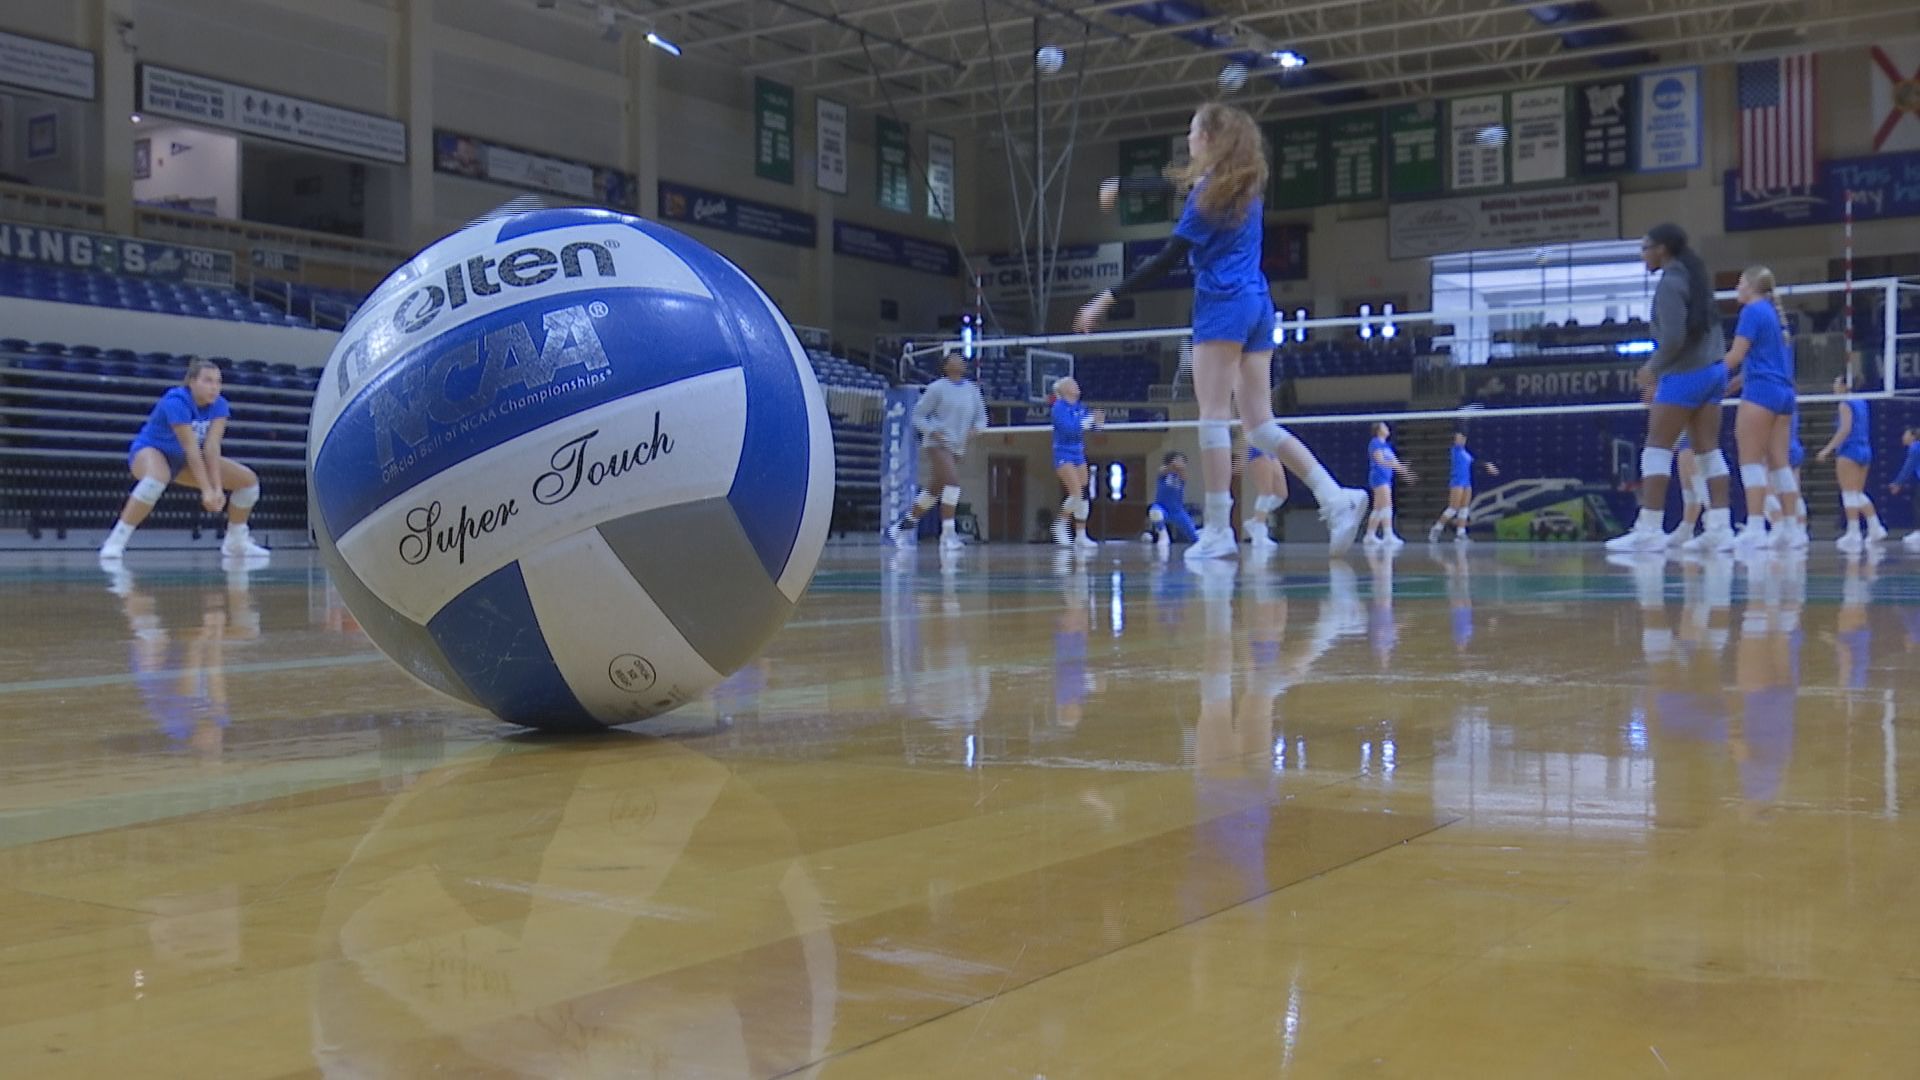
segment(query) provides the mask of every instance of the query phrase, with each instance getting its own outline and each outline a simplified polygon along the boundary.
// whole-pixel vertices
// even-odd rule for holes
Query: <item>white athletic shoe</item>
[[[1863,550],[1865,546],[1864,538],[1859,533],[1849,529],[1836,540],[1835,545],[1838,550],[1847,553],[1857,553]]]
[[[1666,542],[1669,547],[1677,549],[1682,548],[1697,535],[1684,527],[1678,527],[1672,531],[1665,534]]]
[[[1669,547],[1670,541],[1669,535],[1657,527],[1644,529],[1636,524],[1634,528],[1622,535],[1606,542],[1605,547],[1608,551],[1623,553],[1646,552],[1663,552]]]
[[[1396,550],[1405,546],[1406,541],[1395,532],[1389,532],[1383,539],[1383,543],[1388,547]]]
[[[1376,532],[1370,529],[1366,532],[1361,541],[1362,547],[1368,549],[1376,548],[1385,542],[1383,538]]]
[[[245,525],[230,525],[221,546],[222,555],[228,557],[241,557],[258,558],[270,555],[270,550],[250,540],[250,528]]]
[[[1371,498],[1367,492],[1356,489],[1343,489],[1344,500],[1335,501],[1332,506],[1321,506],[1320,519],[1327,525],[1330,537],[1329,552],[1333,555],[1342,554],[1350,548],[1370,512]]]
[[[964,550],[968,546],[967,541],[956,532],[943,532],[940,541],[940,550],[944,552]]]
[[[1170,531],[1163,529],[1156,537],[1154,543],[1158,554],[1164,557],[1170,552],[1171,546]]]
[[[1786,535],[1785,545],[1789,551],[1804,552],[1811,546],[1811,539],[1805,521],[1796,521],[1783,528]]]
[[[1916,529],[1903,538],[1902,543],[1905,547],[1916,550],[1920,550],[1920,529]]]
[[[1238,546],[1234,541],[1232,533],[1227,528],[1210,526],[1201,528],[1198,541],[1185,551],[1184,557],[1189,560],[1235,558],[1238,553]]]
[[[1696,537],[1683,546],[1683,550],[1705,553],[1724,553],[1734,551],[1735,537],[1734,531],[1729,527],[1724,526],[1717,528],[1711,528],[1704,530]]]
[[[1268,526],[1265,522],[1252,522],[1247,525],[1246,530],[1252,551],[1257,554],[1269,554],[1278,549],[1278,544],[1272,540]]]
[[[1472,540],[1467,530],[1458,530],[1453,540],[1457,544],[1471,544]]]
[[[1773,544],[1769,535],[1763,527],[1750,523],[1736,531],[1733,540],[1733,550],[1738,554],[1744,556],[1757,556],[1772,549]]]
[[[1866,539],[1867,543],[1874,544],[1885,542],[1889,534],[1882,521],[1876,517],[1868,522],[1868,533]]]
[[[1085,535],[1081,535],[1074,542],[1075,549],[1082,553],[1097,553],[1101,547],[1101,543]]]

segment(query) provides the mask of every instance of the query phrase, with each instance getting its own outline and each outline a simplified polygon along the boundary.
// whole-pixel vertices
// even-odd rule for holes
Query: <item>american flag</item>
[[[1740,190],[1751,194],[1808,189],[1815,183],[1816,101],[1816,58],[1811,52],[1738,64],[1737,78],[1741,152]]]

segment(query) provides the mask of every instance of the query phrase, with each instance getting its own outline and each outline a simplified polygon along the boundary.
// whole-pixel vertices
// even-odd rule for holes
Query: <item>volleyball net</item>
[[[1467,422],[1510,411],[1529,416],[1636,413],[1645,407],[1635,375],[1656,347],[1648,320],[1650,298],[1630,300],[1541,302],[1447,311],[1399,312],[1388,306],[1330,318],[1282,312],[1274,333],[1275,409],[1291,425],[1312,426],[1375,419]],[[958,350],[969,358],[990,402],[1044,404],[1058,376],[1074,375],[1086,401],[1113,406],[1108,430],[1175,430],[1197,425],[1192,413],[1191,334],[1186,327],[958,339],[909,347],[903,364],[932,369],[941,353]],[[1888,399],[1920,395],[1920,282],[1882,279],[1780,286],[1774,295],[1789,323],[1797,385],[1803,407],[1853,397]],[[1717,293],[1725,338],[1731,343],[1736,311],[1732,289]],[[1003,433],[1051,430],[1037,417],[999,429]],[[1851,392],[1835,392],[1839,378],[1849,380]]]

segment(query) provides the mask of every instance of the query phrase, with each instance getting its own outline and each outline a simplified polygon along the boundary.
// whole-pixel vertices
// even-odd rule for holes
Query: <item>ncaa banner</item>
[[[955,142],[951,137],[935,133],[928,133],[926,177],[927,217],[952,223],[956,220],[955,211]]]
[[[843,195],[848,193],[848,111],[846,105],[818,96],[816,104],[816,186],[821,192]]]
[[[881,523],[883,528],[899,520],[906,513],[915,495],[917,480],[917,453],[916,436],[911,423],[912,414],[923,391],[922,386],[891,387],[886,393],[882,424],[881,497]]]
[[[1700,68],[1675,69],[1641,75],[1639,81],[1639,119],[1638,156],[1640,172],[1682,171],[1700,167],[1703,161],[1702,89]]]

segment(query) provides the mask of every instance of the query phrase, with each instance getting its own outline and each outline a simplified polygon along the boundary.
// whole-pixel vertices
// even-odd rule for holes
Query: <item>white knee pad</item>
[[[166,483],[147,476],[139,480],[133,488],[129,498],[133,500],[150,506],[155,504],[166,489]]]
[[[1773,469],[1771,476],[1771,486],[1773,491],[1781,494],[1798,492],[1799,486],[1793,470],[1786,467]]]
[[[1856,509],[1864,507],[1868,501],[1862,492],[1843,492],[1841,496],[1842,505],[1847,508]]]
[[[1456,508],[1452,507],[1446,507],[1440,516],[1442,521],[1446,521],[1454,519],[1458,512]]]
[[[1699,475],[1708,480],[1729,475],[1730,471],[1724,452],[1718,448],[1708,451],[1695,453],[1699,466]]]
[[[937,501],[936,495],[931,490],[922,490],[917,493],[913,504],[916,510],[923,513],[933,507]]]
[[[1090,515],[1090,501],[1084,497],[1074,500],[1074,504],[1070,509],[1070,513],[1075,520],[1083,523],[1087,521]]]
[[[1198,444],[1202,451],[1217,449],[1230,449],[1232,444],[1230,422],[1223,420],[1212,420],[1202,419],[1198,425]]]
[[[1295,437],[1276,420],[1270,420],[1247,432],[1248,442],[1268,454],[1276,454],[1283,443]]]
[[[1157,504],[1153,504],[1149,506],[1148,513],[1149,521],[1155,526],[1159,526],[1165,524],[1165,514],[1163,509]]]
[[[243,510],[252,508],[259,500],[261,493],[260,487],[256,484],[233,492],[230,497],[229,502],[231,506]]]
[[[1764,463],[1748,463],[1740,465],[1740,475],[1743,485],[1749,489],[1766,488],[1769,484],[1770,473]]]
[[[1269,515],[1279,508],[1284,502],[1284,495],[1261,495],[1254,500],[1254,510],[1262,516]]]
[[[1645,446],[1641,455],[1641,474],[1643,479],[1666,476],[1671,472],[1675,453],[1670,449],[1652,446]]]
[[[1683,495],[1686,501],[1701,505],[1707,504],[1710,500],[1710,494],[1706,475],[1697,469]]]
[[[941,490],[940,501],[944,507],[955,507],[959,504],[961,493],[961,488],[957,486],[946,486]]]

